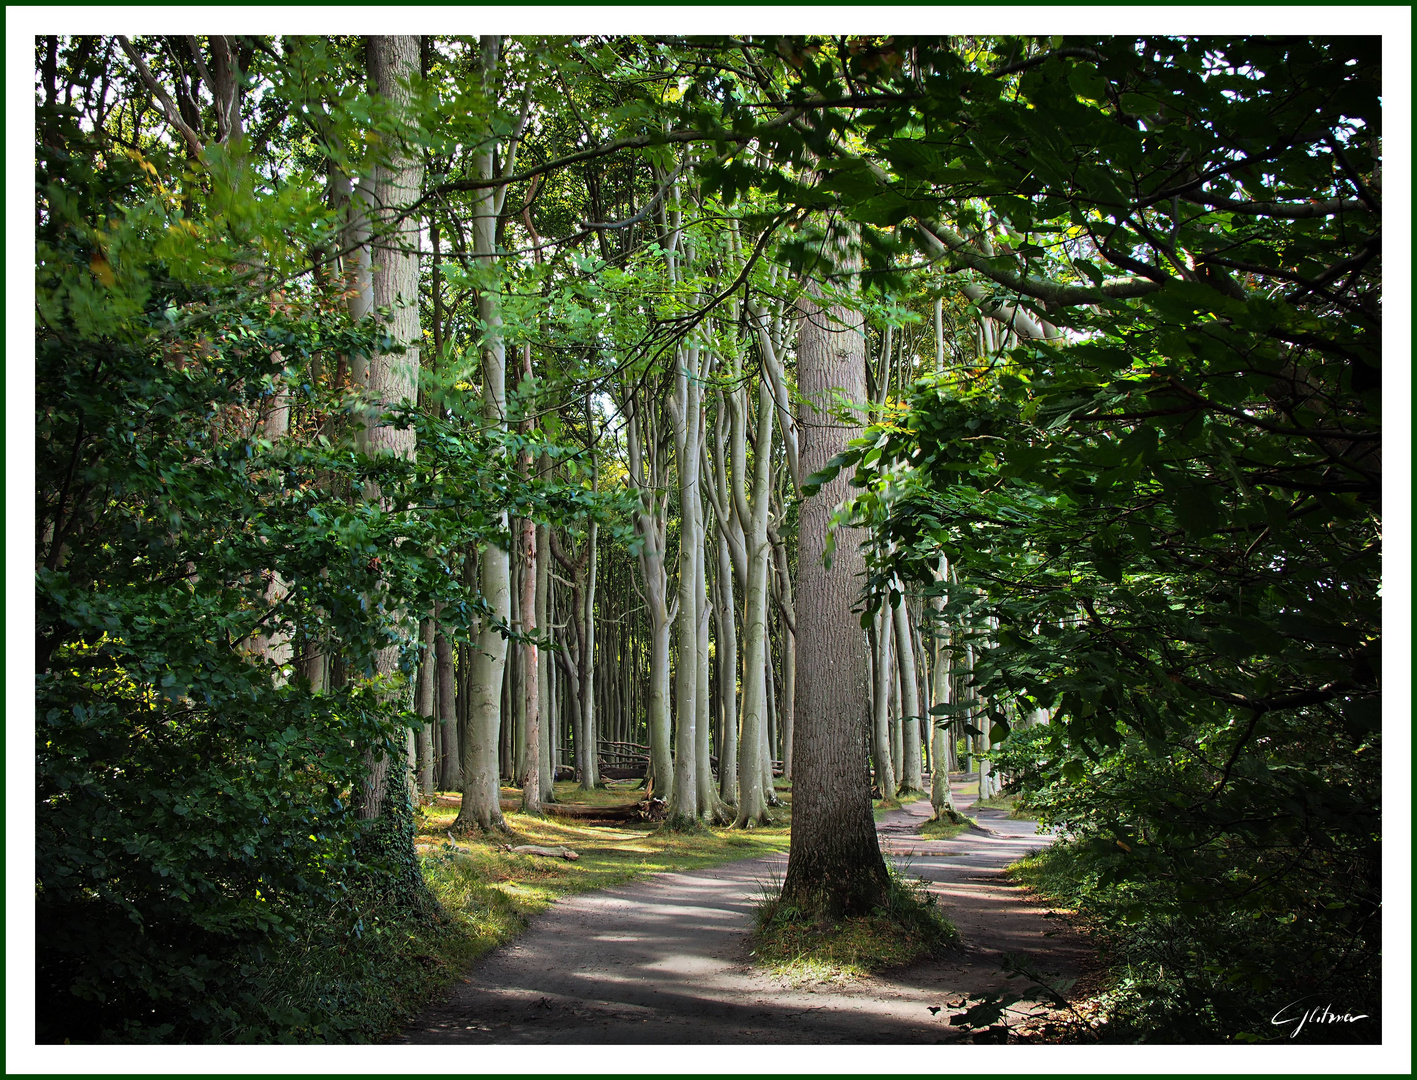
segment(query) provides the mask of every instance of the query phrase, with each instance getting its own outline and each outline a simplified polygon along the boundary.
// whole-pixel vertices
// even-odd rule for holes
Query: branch
[[[995,78],[1025,70],[1042,64],[1050,59],[1066,57],[1084,59],[1099,63],[1107,59],[1092,49],[1076,46],[1067,46],[1044,53],[1036,57],[1024,60],[995,69],[988,73]]]
[[[1339,199],[1302,203],[1258,202],[1234,200],[1208,194],[1204,192],[1182,193],[1176,196],[1189,203],[1231,213],[1281,218],[1293,220],[1314,218],[1353,212],[1363,212],[1368,209],[1362,201]]]
[[[1381,207],[1376,197],[1362,179],[1361,175],[1352,164],[1347,155],[1331,132],[1325,139],[1339,164],[1357,190],[1362,202],[1375,213],[1381,214]]]
[[[1158,291],[1162,286],[1157,282],[1141,278],[1131,278],[1098,287],[1068,286],[998,268],[984,256],[974,253],[965,239],[942,225],[921,219],[918,223],[920,232],[932,254],[951,263],[954,270],[973,269],[1013,292],[1046,302],[1069,306],[1094,304],[1109,299],[1130,299]]]
[[[199,156],[203,149],[203,145],[200,135],[183,120],[177,107],[171,98],[152,73],[126,36],[117,35],[118,43],[135,67],[142,81],[162,106],[165,117],[170,125],[182,135],[194,157]]]

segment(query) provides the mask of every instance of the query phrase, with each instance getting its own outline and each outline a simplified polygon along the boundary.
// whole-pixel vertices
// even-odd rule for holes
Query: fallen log
[[[542,812],[549,817],[582,820],[615,821],[630,821],[639,820],[641,816],[641,804],[633,803],[597,806],[593,805],[560,803],[550,804],[543,803]],[[505,811],[521,811],[521,800],[503,800],[501,808]]]
[[[504,850],[513,853],[525,854],[564,859],[570,861],[578,860],[579,855],[571,849],[562,847],[558,848],[545,847],[534,845],[504,845]]]
[[[647,771],[645,766],[630,767],[609,765],[600,765],[599,770],[600,775],[603,779],[614,780],[643,779]]]

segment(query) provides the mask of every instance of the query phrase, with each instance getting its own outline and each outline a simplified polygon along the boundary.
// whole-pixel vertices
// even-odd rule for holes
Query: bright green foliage
[[[522,486],[476,433],[450,431],[456,409],[421,424],[422,465],[354,453],[346,434],[344,393],[329,386],[338,358],[387,347],[376,319],[352,327],[337,293],[298,278],[279,291],[254,277],[328,241],[329,218],[295,189],[194,206],[174,190],[226,189],[220,154],[199,178],[181,178],[80,128],[71,109],[41,109],[37,175],[37,577],[36,884],[40,1039],[201,1038],[316,1021],[269,1012],[256,978],[274,943],[360,933],[365,905],[423,905],[400,769],[381,819],[357,824],[349,804],[369,748],[401,754],[409,719],[372,678],[375,651],[411,634],[396,625],[441,598],[450,628],[464,634],[478,607],[450,566],[457,546],[487,537],[502,505],[543,516],[586,499]],[[314,643],[340,657],[327,692],[314,693],[296,661]],[[273,444],[259,435],[279,381],[290,395],[291,437]],[[377,482],[389,510],[358,495]],[[288,656],[280,668],[266,656],[283,641]],[[405,683],[411,655],[393,679]]]

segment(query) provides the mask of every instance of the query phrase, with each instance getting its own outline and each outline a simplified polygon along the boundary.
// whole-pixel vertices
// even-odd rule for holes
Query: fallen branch
[[[537,855],[553,858],[560,858],[570,861],[576,861],[580,856],[571,849],[562,847],[556,848],[531,845],[504,845],[504,850],[514,853]]]

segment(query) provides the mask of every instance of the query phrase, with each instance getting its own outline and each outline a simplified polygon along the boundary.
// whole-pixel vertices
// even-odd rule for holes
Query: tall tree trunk
[[[536,670],[540,707],[538,763],[540,767],[541,783],[540,793],[543,801],[554,801],[554,711],[551,705],[551,653],[539,647]],[[534,612],[537,627],[541,628],[543,636],[549,637],[550,617],[550,569],[549,526],[539,524],[536,528],[536,563]],[[549,455],[543,452],[539,465],[539,471],[544,474],[550,470]]]
[[[439,623],[435,642],[438,718],[440,730],[442,752],[438,784],[441,791],[459,790],[461,786],[460,760],[455,685],[455,658],[451,640],[442,632],[440,604],[435,610],[435,621]]]
[[[508,550],[493,543],[480,552],[481,592],[490,609],[480,622],[470,675],[468,729],[461,733],[463,800],[454,828],[505,829],[500,804],[499,759],[502,690],[507,656],[506,641],[499,628],[507,625],[510,613],[510,571]],[[482,326],[483,419],[489,428],[499,433],[506,430],[506,368],[499,286],[494,282],[497,267],[496,228],[505,188],[486,187],[471,194],[474,260],[492,279],[477,292],[477,307]],[[488,107],[496,107],[500,61],[500,37],[486,36],[480,39],[479,74]],[[494,142],[490,137],[471,154],[473,175],[486,182],[494,179]],[[507,514],[503,510],[498,521],[503,531],[508,527]]]
[[[896,659],[900,682],[902,749],[900,781],[902,792],[918,792],[922,790],[920,730],[920,713],[915,644],[906,601],[902,598],[901,603],[892,611],[895,627]]]
[[[888,876],[875,831],[867,763],[867,694],[865,653],[854,606],[866,566],[853,530],[840,530],[830,568],[824,564],[829,521],[836,506],[849,496],[848,477],[840,474],[802,505],[799,520],[799,573],[796,594],[800,683],[794,724],[796,772],[790,852],[782,896],[803,910],[831,917],[870,913],[888,892]],[[810,294],[799,302],[798,382],[801,398],[816,415],[799,417],[800,469],[805,476],[820,470],[861,428],[856,416],[832,423],[834,397],[840,391],[848,402],[865,402],[865,342],[860,317],[840,307],[828,314]]]
[[[363,445],[371,456],[389,455],[412,459],[416,454],[414,429],[400,428],[384,419],[392,408],[417,402],[420,331],[419,323],[418,228],[417,219],[396,220],[392,212],[417,200],[422,184],[422,163],[401,147],[395,149],[389,163],[377,165],[374,171],[374,205],[379,208],[380,220],[371,241],[373,262],[372,301],[375,307],[390,309],[387,327],[391,341],[405,346],[402,354],[382,353],[370,359],[367,370],[367,405],[363,418]],[[411,36],[374,36],[368,40],[368,68],[375,91],[402,111],[409,103],[408,81],[418,69],[418,38]],[[366,776],[359,789],[358,815],[369,819],[382,814],[392,763],[380,749],[366,755]],[[401,647],[397,643],[379,650],[375,656],[375,674],[384,680],[396,678]],[[371,487],[365,497],[383,502],[383,494]]]
[[[883,800],[894,799],[897,790],[889,709],[890,685],[890,654],[893,624],[885,605],[873,616],[871,627],[871,651],[873,682],[872,760],[874,764],[875,782]]]
[[[522,812],[539,816],[542,812],[543,778],[541,764],[541,678],[539,648],[534,639],[540,628],[537,618],[539,593],[538,586],[543,580],[539,572],[537,526],[529,517],[521,519],[521,594],[520,611],[521,631],[525,640],[521,650],[523,665],[521,682],[523,706],[525,746]],[[520,472],[524,481],[531,482],[532,456],[529,448],[521,453]],[[522,377],[528,386],[532,379],[531,345],[524,345]],[[522,421],[521,431],[524,436],[531,434],[532,420]]]
[[[700,383],[699,348],[693,345],[676,352],[676,389],[671,405],[681,510],[677,626],[678,661],[675,673],[674,787],[669,809],[670,819],[698,819],[699,805],[697,748],[698,706],[697,683],[698,613],[703,532],[701,515],[697,513],[700,453],[698,440]]]
[[[770,385],[760,379],[758,390],[757,440],[752,488],[753,497],[745,534],[749,570],[744,613],[743,716],[739,747],[739,797],[736,827],[748,827],[769,822],[768,793],[772,782],[766,735],[767,717],[768,640],[767,627],[768,571],[771,548],[767,533],[770,498],[769,490],[772,450],[773,408]],[[734,411],[734,426],[741,426],[747,420],[745,406]],[[734,462],[735,478],[743,469]],[[734,438],[735,458],[739,442]]]
[[[782,642],[782,694],[780,714],[782,726],[782,746],[785,779],[791,781],[793,776],[794,730],[796,692],[796,626],[795,603],[786,546],[775,529],[770,526],[769,538],[773,546],[777,595],[785,630]]]
[[[630,479],[638,494],[639,503],[635,515],[636,532],[641,542],[639,561],[650,628],[650,668],[648,678],[647,738],[650,758],[648,776],[652,795],[666,797],[673,787],[669,679],[669,659],[671,626],[665,558],[666,534],[662,491],[666,483],[658,413],[648,393],[636,394],[627,390],[624,401],[627,418],[627,451],[630,467]]]
[[[711,762],[711,737],[712,724],[710,680],[709,633],[710,606],[707,593],[706,553],[707,535],[702,524],[705,512],[696,490],[697,513],[700,522],[696,572],[700,585],[697,591],[698,602],[696,660],[696,687],[698,726],[696,733],[697,791],[699,800],[697,810],[699,816],[715,825],[726,825],[732,821],[732,815],[716,789]]]
[[[420,660],[416,711],[425,721],[417,730],[416,747],[420,793],[426,798],[431,796],[435,788],[434,731],[434,714],[436,691],[435,622],[431,616],[422,620],[420,638]]]
[[[719,791],[725,802],[735,805],[738,801],[738,756],[737,659],[738,647],[732,569],[727,540],[721,525],[715,531],[717,562],[716,582],[718,598],[715,608],[717,633],[717,651],[720,707],[723,715],[723,734],[719,747],[720,776]]]
[[[595,620],[594,615],[598,565],[598,523],[593,519],[588,522],[586,583],[584,593],[584,644],[581,659],[581,701],[582,709],[581,726],[585,747],[585,757],[580,782],[582,789],[591,790],[599,785],[598,759],[599,755],[599,739],[595,687],[596,666],[595,647]]]

